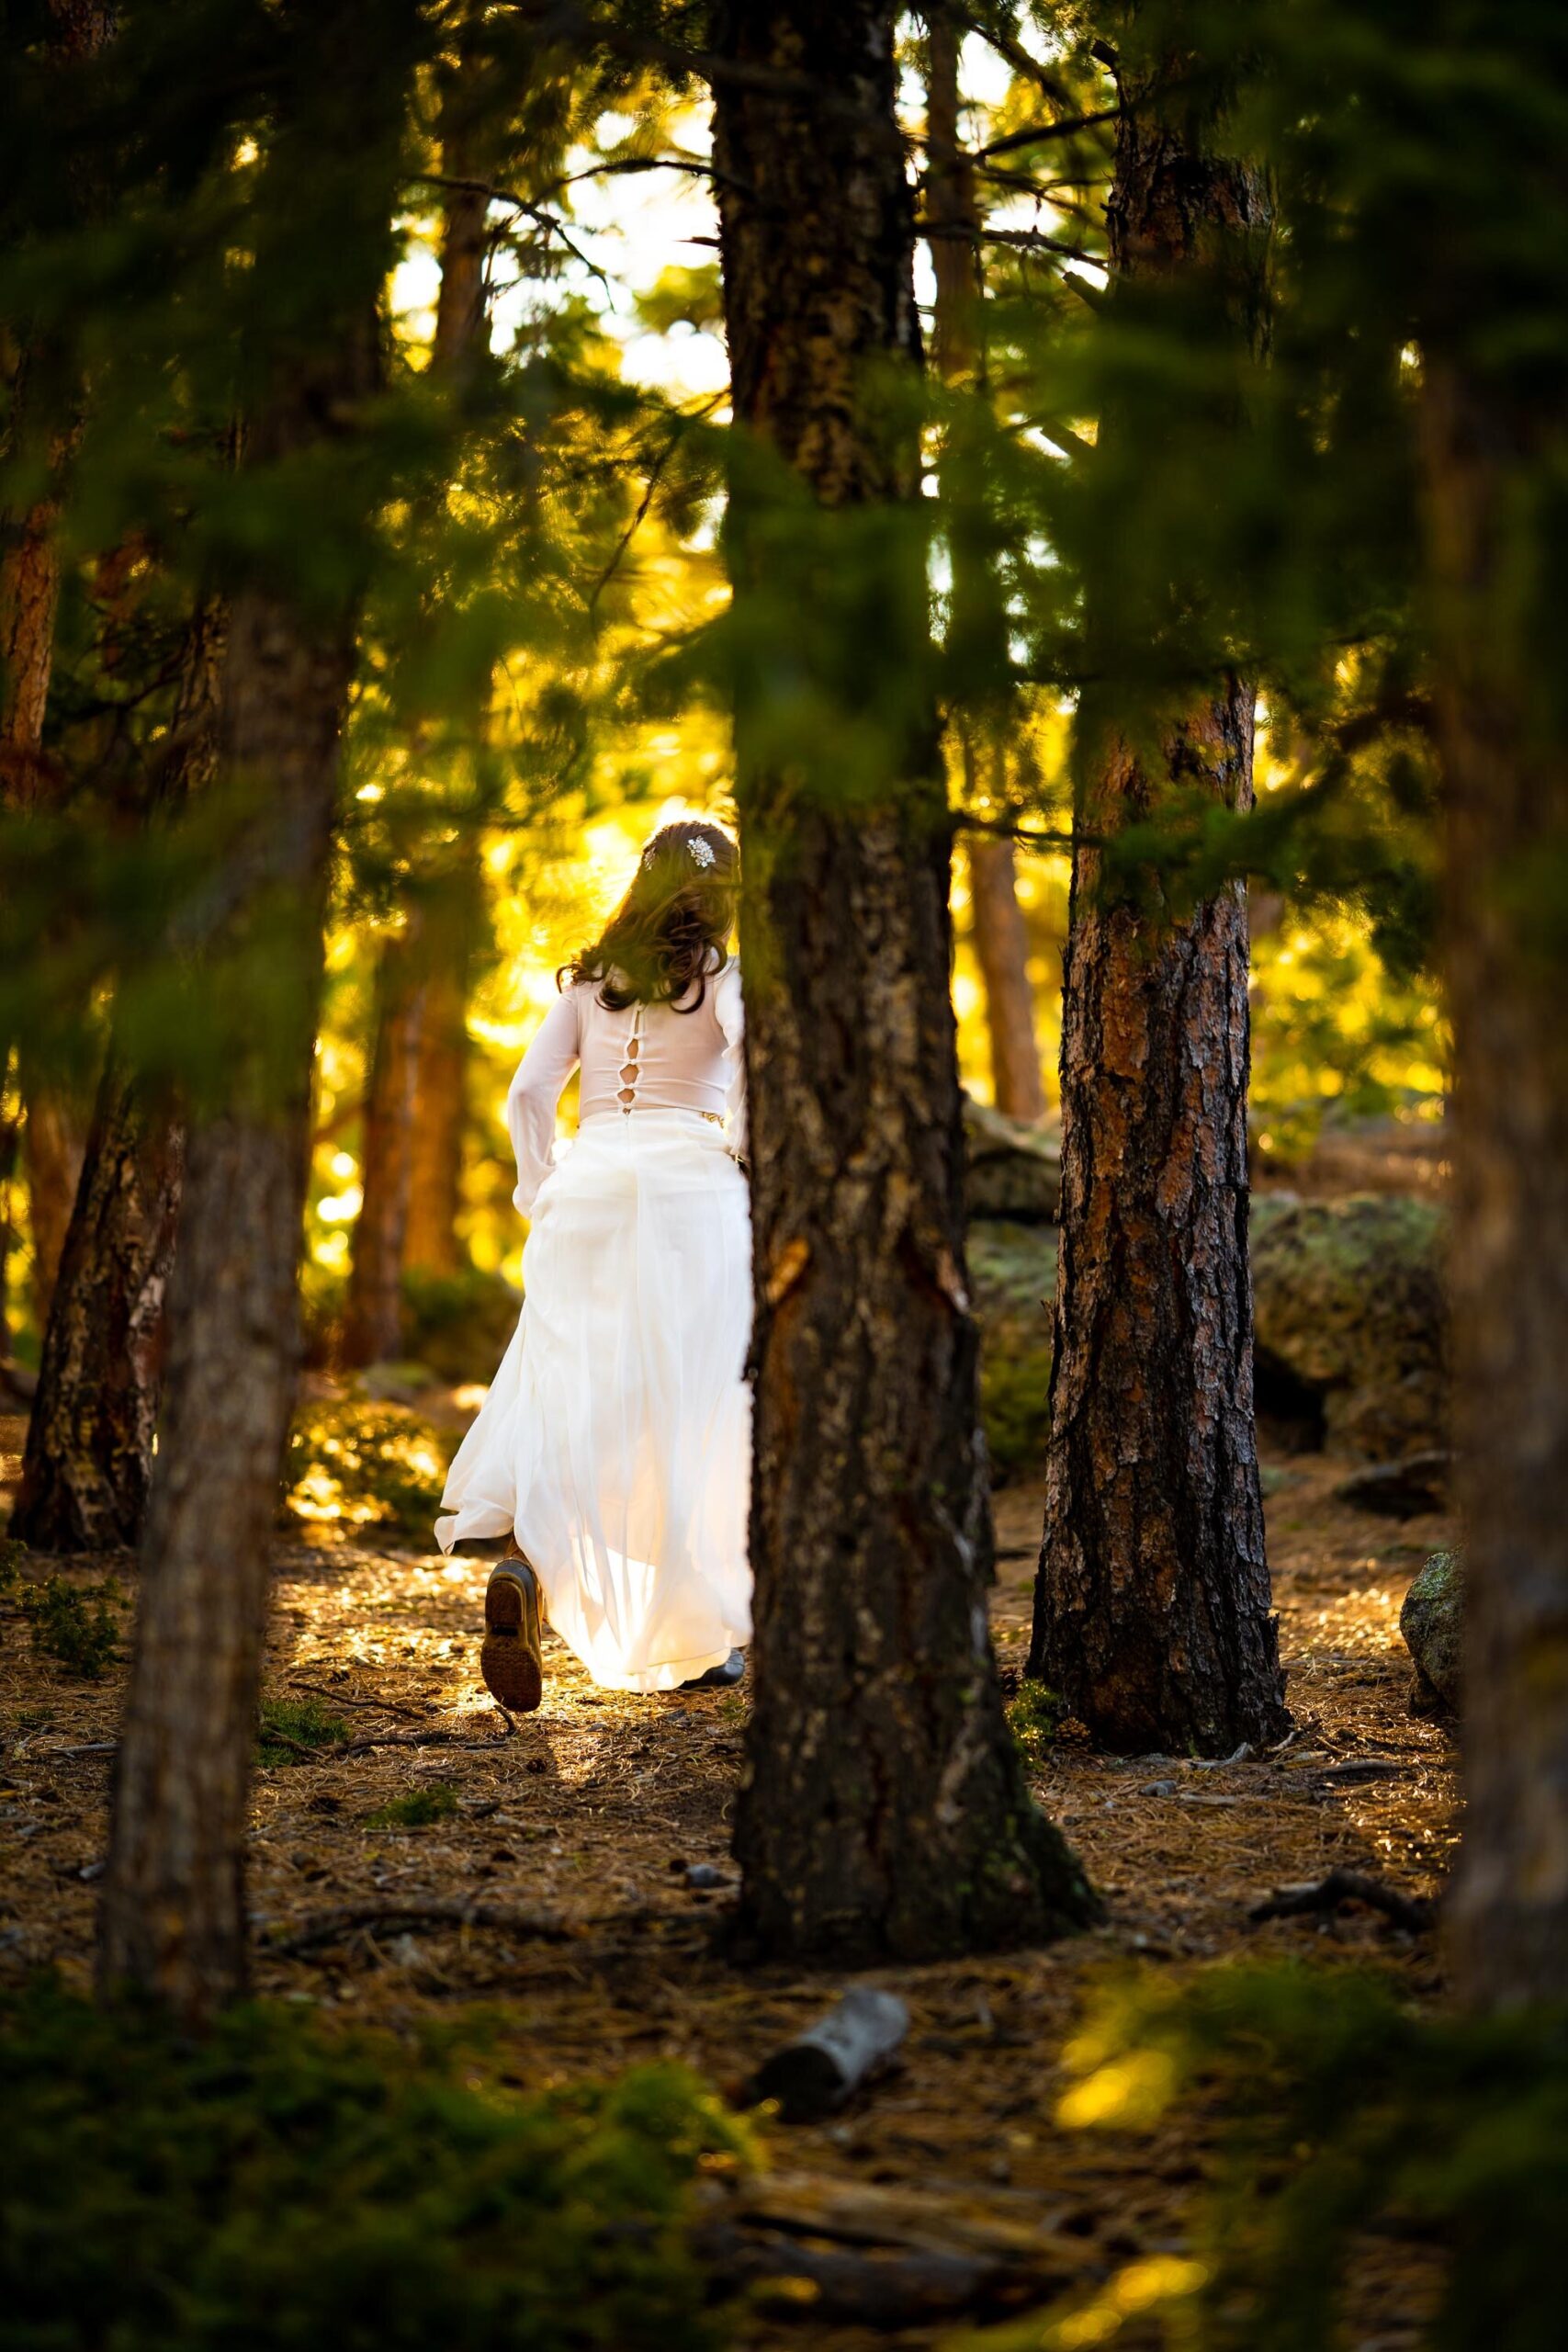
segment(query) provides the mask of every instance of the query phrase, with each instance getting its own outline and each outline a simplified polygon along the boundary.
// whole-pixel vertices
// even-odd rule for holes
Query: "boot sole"
[[[525,1562],[507,1562],[504,1572],[491,1576],[485,1600],[485,1635],[479,1659],[482,1679],[492,1696],[512,1713],[536,1711],[542,1700],[542,1620],[536,1579]]]

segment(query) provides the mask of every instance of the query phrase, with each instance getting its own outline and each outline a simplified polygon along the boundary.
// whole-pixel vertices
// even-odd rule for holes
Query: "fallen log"
[[[755,2302],[772,2316],[810,2322],[839,2321],[879,2328],[897,2328],[964,2315],[995,2316],[1035,2303],[1100,2267],[1103,2254],[1092,2241],[1052,2230],[1037,2219],[929,2192],[801,2174],[764,2174],[714,2187],[708,2194],[716,2210],[699,2227],[698,2245],[711,2269],[725,2285],[746,2286]]]
[[[313,1915],[290,1934],[276,1939],[263,1933],[264,1947],[276,1957],[299,1957],[360,1929],[404,1929],[419,1927],[469,1927],[489,1928],[538,1941],[561,1942],[580,1939],[584,1931],[582,1924],[569,1922],[558,1913],[457,1899],[416,1898],[405,1902],[389,1901],[342,1905]]]
[[[907,2032],[909,2020],[907,2006],[897,1995],[870,1987],[855,1986],[806,2032],[764,2060],[752,2079],[752,2094],[758,2100],[775,2099],[784,2123],[817,2120],[840,2108],[855,2090],[888,2068]]]
[[[1319,1881],[1297,1883],[1278,1888],[1271,1896],[1253,1906],[1248,1916],[1254,1922],[1331,1911],[1352,1900],[1383,1914],[1395,1925],[1413,1933],[1426,1932],[1434,1923],[1437,1906],[1427,1898],[1407,1896],[1384,1883],[1360,1872],[1337,1867]]]

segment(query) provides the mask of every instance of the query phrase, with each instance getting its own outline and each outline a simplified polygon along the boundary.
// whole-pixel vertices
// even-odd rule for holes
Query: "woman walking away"
[[[532,1222],[524,1254],[525,1308],[487,1400],[451,1467],[436,1532],[442,1546],[511,1532],[515,1548],[493,1571],[487,1592],[483,1679],[502,1706],[525,1711],[539,1704],[541,1610],[600,1685],[639,1692],[739,1681],[751,1620],[746,1540],[750,1474],[750,1396],[743,1377],[750,1316],[749,1201],[742,1169],[745,1107],[740,972],[729,947],[738,902],[739,852],[720,827],[689,820],[663,827],[645,847],[632,887],[601,938],[557,975],[560,991],[511,1085],[506,1110],[519,1172],[514,1204]],[[580,1133],[557,1165],[553,1155],[558,1100],[574,1067],[581,1067]]]

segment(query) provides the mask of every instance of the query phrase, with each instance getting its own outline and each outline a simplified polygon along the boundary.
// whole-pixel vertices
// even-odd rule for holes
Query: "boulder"
[[[963,1107],[966,1163],[966,1205],[970,1218],[1000,1218],[1030,1224],[1053,1223],[1057,1216],[1060,1187],[1060,1140],[1057,1129],[1019,1122],[964,1095]]]
[[[1362,1466],[1335,1487],[1336,1498],[1371,1514],[1404,1520],[1447,1509],[1453,1457],[1447,1449],[1428,1449],[1390,1463],[1376,1463]]]
[[[1464,1568],[1463,1553],[1450,1549],[1431,1555],[1412,1582],[1401,1611],[1400,1628],[1411,1654],[1414,1670],[1408,1697],[1412,1713],[1456,1717],[1461,1706]]]
[[[1258,1407],[1310,1426],[1320,1442],[1380,1463],[1442,1448],[1447,1437],[1446,1311],[1442,1278],[1443,1212],[1433,1203],[1389,1195],[1308,1201],[1288,1193],[1260,1193],[1253,1197],[1250,1227]]]
[[[1047,1401],[1052,1355],[1052,1321],[1056,1273],[1056,1235],[1055,1227],[988,1218],[970,1224],[967,1252],[972,1298],[981,1334],[980,1381],[982,1419],[994,1473],[999,1484],[1020,1470],[1041,1464],[1045,1453]]]

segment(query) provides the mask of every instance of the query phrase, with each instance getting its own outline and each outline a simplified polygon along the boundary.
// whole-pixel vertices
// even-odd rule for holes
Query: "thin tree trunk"
[[[755,1448],[750,1552],[756,1579],[755,1703],[736,1830],[746,1929],[770,1953],[856,1962],[920,1957],[1043,1937],[1089,1917],[1093,1900],[1066,1846],[1031,1805],[1002,1710],[985,1617],[992,1559],[983,1453],[976,1437],[976,1339],[964,1278],[959,1097],[950,1000],[946,813],[932,712],[899,705],[924,667],[925,609],[907,537],[863,526],[919,491],[908,437],[868,406],[877,368],[918,358],[909,200],[894,114],[893,10],[869,0],[746,6],[728,0],[716,10],[715,45],[728,60],[810,78],[808,98],[727,76],[715,90],[725,294],[736,419],[761,447],[735,474],[731,526],[738,616],[764,636],[799,563],[825,594],[861,596],[881,622],[847,660],[844,613],[793,647],[821,740],[781,759],[772,729],[793,724],[794,693],[766,704],[770,671],[739,703],[738,759],[748,894],[745,936],[752,1152]],[[883,768],[846,791],[822,703],[852,695],[893,711]],[[774,501],[757,486],[770,465],[794,469],[811,499]]]
[[[373,1055],[364,1109],[362,1207],[355,1226],[343,1347],[344,1363],[355,1367],[386,1361],[399,1354],[401,1330],[401,1275],[410,1195],[417,1087],[423,1034],[423,990],[419,975],[420,942],[406,931],[384,941],[378,964]]]
[[[944,378],[962,383],[977,369],[980,300],[978,229],[973,167],[961,147],[959,53],[963,28],[953,9],[938,4],[930,9],[928,23],[928,160],[926,213],[935,285],[932,357]],[[974,833],[968,844],[972,936],[984,986],[994,1101],[999,1110],[1020,1120],[1038,1121],[1046,1108],[1028,964],[1028,937],[1017,896],[1014,850],[1008,840]],[[995,586],[973,577],[984,560],[959,545],[953,550],[953,638],[962,650],[975,624],[964,606],[976,605],[993,619],[992,664],[1005,673],[1004,630]],[[987,764],[1006,769],[1000,741],[987,744],[985,728],[969,716],[960,723],[965,776],[972,794]],[[1012,718],[1009,707],[991,721],[994,735]]]
[[[468,1102],[468,1038],[467,1026],[468,948],[466,939],[434,945],[423,989],[415,1090],[417,1110],[411,1149],[407,1214],[402,1254],[405,1269],[443,1275],[456,1274],[459,1266],[457,1224]],[[437,926],[434,941],[442,942]]]
[[[0,797],[7,809],[28,813],[46,807],[57,795],[58,778],[42,748],[61,580],[57,500],[52,494],[38,502],[7,530],[0,565]],[[31,1068],[25,1039],[17,1039],[17,1088],[22,1102],[21,1159],[28,1188],[34,1310],[40,1330],[45,1322],[80,1166],[81,1136],[74,1133],[68,1101],[49,1085],[45,1073]],[[25,432],[33,370],[24,356],[13,390],[13,404]],[[62,466],[73,442],[74,434],[51,435],[51,460]]]
[[[355,594],[285,591],[272,575],[235,593],[222,680],[219,787],[243,820],[221,930],[203,967],[223,1057],[192,1105],[179,1251],[171,1290],[166,1403],[144,1541],[136,1649],[118,1764],[98,1950],[100,1982],[141,1986],[188,2018],[200,2018],[245,1983],[244,1834],[266,1609],[271,1529],[298,1363],[297,1268],[310,1136],[311,1065],[323,960],[322,934],[340,768],[339,739],[354,662]],[[377,302],[382,280],[417,10],[383,0],[337,0],[294,17],[298,54],[258,202],[283,223],[254,300],[299,288],[300,189],[326,156],[354,155],[355,175],[324,175],[343,215],[317,222],[321,250],[335,263],[310,282],[316,341],[296,331],[246,444],[246,466],[258,470],[348,436],[380,379]]]
[[[1278,1737],[1288,1724],[1267,1569],[1253,1406],[1246,1113],[1249,1058],[1247,904],[1239,883],[1183,919],[1163,908],[1157,876],[1146,877],[1155,910],[1108,895],[1102,854],[1089,843],[1155,809],[1170,788],[1201,788],[1242,809],[1252,798],[1253,693],[1235,679],[1172,726],[1159,771],[1145,770],[1109,717],[1087,708],[1080,721],[1080,842],[1074,857],[1062,1038],[1063,1180],[1045,1520],[1029,1665],[1109,1748],[1214,1753]],[[1267,190],[1251,167],[1195,152],[1136,91],[1126,90],[1109,218],[1114,269],[1124,279],[1209,269],[1230,274],[1237,334],[1259,293],[1252,248],[1267,229]]]
[[[1014,849],[1011,841],[973,833],[967,838],[973,940],[985,987],[993,1091],[996,1106],[1014,1118],[1032,1122],[1043,1118],[1047,1108],[1035,1027],[1033,990],[1028,969],[1029,944],[1026,925],[1017,895]]]
[[[375,1031],[366,1102],[361,1209],[354,1233],[350,1295],[344,1341],[345,1362],[362,1365],[396,1352],[400,1324],[400,1275],[405,1266],[448,1274],[457,1270],[457,1220],[467,1106],[467,995],[471,956],[471,936],[451,909],[476,906],[482,888],[477,842],[466,838],[456,850],[457,874],[427,920],[425,908],[410,905],[403,931],[384,942],[378,976]],[[460,398],[490,345],[486,282],[489,197],[482,186],[455,185],[446,188],[440,280],[431,364],[432,378]],[[456,183],[475,180],[466,81],[460,68],[447,96],[448,119],[442,153],[444,176]]]
[[[172,1261],[183,1146],[180,1126],[155,1109],[143,1114],[138,1087],[112,1055],[100,1082],[83,1175],[60,1264],[10,1532],[37,1551],[65,1552],[135,1545],[140,1533],[152,1465],[162,1348],[164,1295]]]
[[[11,1207],[12,1186],[16,1170],[20,1121],[8,1108],[8,1091],[11,1080],[11,1056],[5,1037],[0,1034],[0,1378],[11,1359],[12,1342],[8,1306],[9,1258],[14,1239]]]
[[[73,1551],[138,1544],[149,1489],[164,1350],[164,1306],[174,1253],[185,1145],[183,1121],[167,1088],[150,1088],[127,1057],[117,1020],[99,1089],[46,1331],[12,1532],[38,1551]],[[175,748],[160,774],[158,806],[168,809],[211,783],[216,756],[218,688],[226,619],[218,599],[203,598],[190,620],[171,730]]]
[[[1560,879],[1568,845],[1568,761],[1550,722],[1531,729],[1541,690],[1516,636],[1495,619],[1523,564],[1508,536],[1560,455],[1561,422],[1518,410],[1439,357],[1427,361],[1424,422],[1433,567],[1438,590],[1438,716],[1448,796],[1448,1000],[1453,1025],[1455,1136],[1451,1255],[1456,1419],[1466,1538],[1465,1831],[1450,1917],[1461,1984],[1472,2001],[1489,2008],[1560,2002],[1568,1981],[1568,1387],[1562,1368],[1568,1312],[1568,968],[1562,944]]]
[[[18,1053],[23,1102],[22,1159],[28,1191],[28,1220],[33,1252],[31,1275],[35,1314],[40,1329],[46,1329],[58,1272],[84,1164],[86,1140],[75,1094],[52,1083],[31,1064],[31,1057]]]
[[[51,486],[23,514],[5,517],[0,555],[0,804],[13,810],[36,810],[58,797],[59,777],[43,747],[61,582],[58,481],[70,463],[81,430],[80,390],[48,341],[28,344],[26,330],[10,391],[12,449],[33,446],[48,454]],[[17,1038],[17,1082],[24,1107],[22,1154],[28,1189],[35,1312],[43,1329],[80,1173],[85,1137],[82,1103],[35,1064],[25,1038]],[[63,74],[91,62],[111,36],[115,11],[100,0],[47,0],[51,25],[48,46],[53,68]],[[92,189],[87,199],[96,208],[101,192]]]

